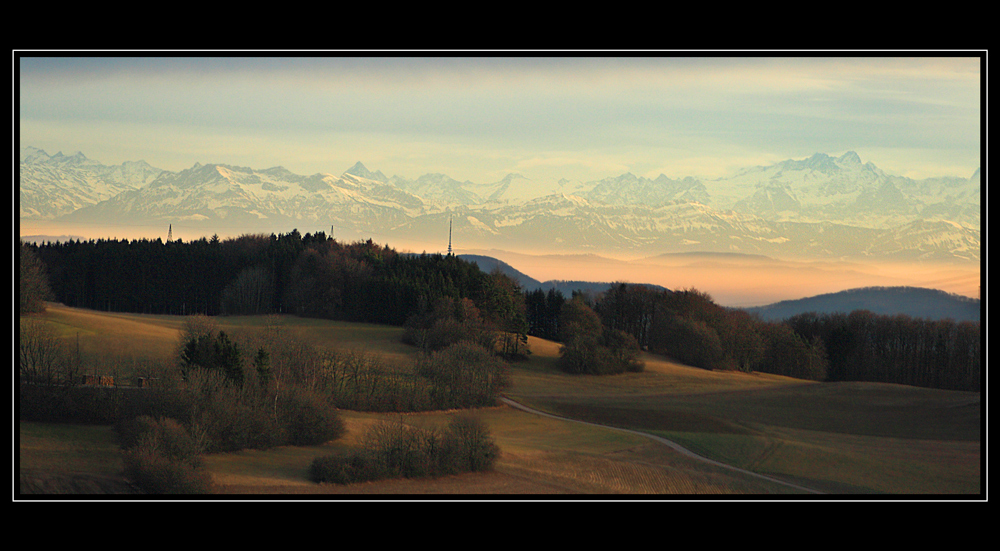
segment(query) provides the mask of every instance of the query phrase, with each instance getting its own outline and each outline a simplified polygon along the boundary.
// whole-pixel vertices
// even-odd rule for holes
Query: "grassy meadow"
[[[513,385],[505,395],[521,404],[556,415],[645,432],[671,440],[704,457],[828,494],[977,495],[981,489],[981,420],[979,394],[870,383],[817,383],[771,375],[702,370],[646,354],[644,372],[610,376],[565,375],[556,368],[559,345],[530,337],[531,357],[512,365]],[[405,414],[377,414],[341,411],[348,431],[344,438],[322,445],[206,455],[205,460],[218,494],[410,495],[597,495],[708,496],[808,495],[802,490],[696,460],[642,435],[537,415],[506,406],[478,409],[502,452],[494,472],[456,475],[430,480],[392,480],[342,486],[310,483],[306,472],[313,458],[355,446],[364,428],[380,419],[397,419],[418,427],[444,427],[455,411]],[[50,305],[45,313],[32,316],[47,321],[88,363],[123,381],[173,370],[184,317],[105,313]],[[110,427],[20,423],[19,434],[21,479],[82,475],[115,477],[121,468]],[[416,356],[416,350],[401,343],[402,328],[277,316],[215,318],[218,327],[228,333],[263,327],[332,349],[364,350],[382,356],[386,364],[404,369]]]

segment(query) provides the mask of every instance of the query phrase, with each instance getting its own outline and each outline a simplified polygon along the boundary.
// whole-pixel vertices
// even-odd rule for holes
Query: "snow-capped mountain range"
[[[463,247],[541,249],[575,252],[625,251],[643,253],[702,251],[816,257],[885,257],[899,259],[980,260],[980,171],[967,178],[946,177],[917,180],[889,175],[851,151],[835,158],[820,152],[808,158],[746,168],[729,177],[710,180],[693,177],[648,179],[629,173],[592,182],[536,181],[513,173],[494,183],[460,182],[440,173],[410,179],[370,170],[359,162],[341,174],[297,175],[281,167],[258,169],[217,164],[198,164],[178,172],[159,170],[140,160],[107,167],[78,153],[72,156],[51,155],[30,146],[20,151],[20,217],[53,219],[68,223],[173,224],[201,228],[209,235],[223,225],[231,232],[286,232],[305,223],[374,235],[391,244],[393,237],[442,244],[450,220],[457,240]]]
[[[151,183],[162,171],[151,166],[143,161],[127,162],[117,166],[106,166],[85,157],[81,152],[68,157],[61,153],[51,156],[38,148],[26,147],[20,150],[20,183],[19,204],[21,217],[54,218],[114,197],[123,192],[137,189]]]

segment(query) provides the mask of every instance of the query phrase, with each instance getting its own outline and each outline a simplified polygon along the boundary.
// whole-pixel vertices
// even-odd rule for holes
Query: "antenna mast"
[[[449,221],[449,237],[448,252],[448,256],[452,256],[452,220],[450,216]]]
[[[171,242],[172,240],[172,224],[169,224],[168,227],[168,231],[167,242]]]

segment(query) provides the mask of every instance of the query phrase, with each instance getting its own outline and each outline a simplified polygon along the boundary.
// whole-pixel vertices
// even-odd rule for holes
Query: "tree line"
[[[842,313],[826,314],[806,313],[791,317],[786,322],[796,333],[824,343],[829,359],[828,380],[841,381],[856,380],[885,382],[954,390],[981,391],[981,322],[924,319],[903,315],[878,315],[866,310],[857,310],[847,314]]]
[[[979,391],[980,387],[981,335],[979,322],[932,321],[903,315],[891,316],[860,310],[847,314],[804,314],[781,321],[766,321],[745,311],[721,307],[707,294],[694,289],[675,291],[618,283],[596,296],[578,292],[568,299],[557,291],[526,291],[524,302],[529,334],[564,343],[561,364],[566,371],[581,372],[582,366],[609,362],[609,353],[625,366],[608,372],[636,371],[636,349],[642,349],[669,357],[684,364],[703,368],[763,372],[821,381],[874,381],[957,390]],[[582,325],[588,327],[586,331],[572,330]],[[601,352],[598,344],[609,350]]]

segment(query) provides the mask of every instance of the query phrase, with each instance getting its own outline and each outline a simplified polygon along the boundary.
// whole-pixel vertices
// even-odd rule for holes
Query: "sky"
[[[981,98],[980,57],[940,51],[927,58],[914,55],[864,57],[847,52],[779,56],[644,52],[638,55],[603,52],[594,58],[571,52],[552,56],[501,52],[465,57],[452,54],[396,57],[312,52],[291,57],[240,52],[200,56],[166,50],[129,58],[116,52],[18,53],[19,144],[67,154],[78,152],[107,165],[142,159],[160,169],[179,171],[200,163],[223,163],[262,169],[280,165],[297,174],[341,173],[360,160],[371,170],[413,179],[428,173],[444,173],[458,180],[488,184],[514,171],[530,178],[589,181],[621,175],[716,178],[742,167],[851,151],[890,174],[913,177],[970,176],[980,166]]]

